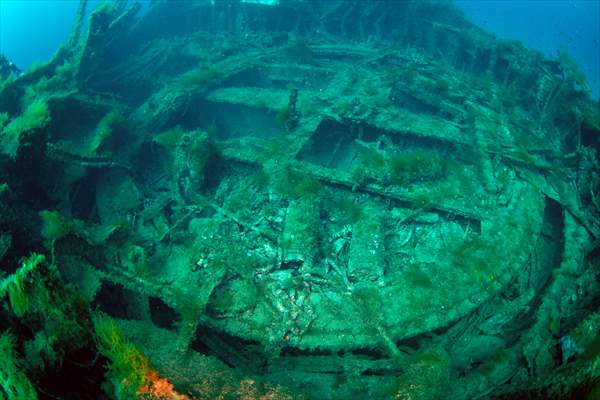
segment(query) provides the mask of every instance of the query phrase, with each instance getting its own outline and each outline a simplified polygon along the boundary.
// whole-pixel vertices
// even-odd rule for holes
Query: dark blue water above
[[[555,57],[559,49],[565,49],[586,75],[594,98],[598,98],[600,94],[600,0],[455,0],[455,2],[473,22],[501,37],[520,40],[528,47],[537,49],[550,57]],[[78,0],[0,0],[0,52],[8,56],[21,68],[26,68],[34,62],[48,60],[62,41],[67,39],[78,4]],[[93,9],[99,0],[90,1],[89,7]]]

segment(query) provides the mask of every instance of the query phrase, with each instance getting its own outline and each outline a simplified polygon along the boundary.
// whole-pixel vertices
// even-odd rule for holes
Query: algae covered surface
[[[287,1],[201,0],[197,1],[107,2],[90,11],[82,0],[72,35],[49,62],[0,79],[0,399],[541,399],[598,398],[600,394],[600,179],[599,175],[600,111],[576,65],[564,53],[552,60],[513,41],[501,40],[472,24],[448,1],[321,0]]]

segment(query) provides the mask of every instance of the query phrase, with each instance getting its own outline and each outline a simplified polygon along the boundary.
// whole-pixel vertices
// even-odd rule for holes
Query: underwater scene
[[[71,33],[50,59],[21,70],[5,56],[0,56],[0,400],[129,400],[296,399],[351,400],[600,399],[600,105],[579,65],[563,50],[553,57],[477,26],[450,0],[289,0],[79,1]]]

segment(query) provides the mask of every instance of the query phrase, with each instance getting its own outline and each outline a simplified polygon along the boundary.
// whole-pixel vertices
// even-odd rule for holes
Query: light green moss
[[[106,376],[111,384],[110,390],[115,397],[121,399],[134,399],[139,397],[137,391],[141,387],[146,383],[146,374],[149,368],[149,362],[139,349],[125,339],[121,331],[113,319],[103,313],[97,313],[93,318],[97,347],[100,353],[109,360],[109,369]]]
[[[6,125],[9,120],[9,114],[5,112],[1,112],[3,113],[0,113],[0,130]]]
[[[126,124],[126,120],[120,112],[116,111],[111,111],[102,118],[98,123],[89,150],[90,153],[94,153],[107,145],[106,144],[116,132],[124,128]]]
[[[6,395],[8,399],[21,400],[36,400],[38,397],[36,391],[28,378],[22,370],[20,361],[15,351],[16,341],[16,337],[9,332],[5,332],[0,335],[0,385],[3,391]]]
[[[27,288],[27,279],[39,265],[45,262],[45,256],[33,253],[28,259],[26,259],[23,263],[22,267],[13,274],[7,281],[7,289],[11,306],[15,314],[19,317],[23,317],[31,307],[32,300],[29,292]]]
[[[217,68],[209,65],[204,65],[200,67],[189,71],[178,78],[177,83],[187,91],[201,90],[218,81],[224,76],[223,72]]]
[[[8,290],[9,300],[12,308],[14,312],[17,316],[22,317],[28,311],[30,304],[27,294],[25,290],[24,283],[22,275],[14,275],[12,282],[8,286]]]
[[[44,239],[48,242],[53,242],[63,237],[72,231],[72,224],[57,211],[42,210],[39,214],[42,220],[42,226],[41,233]]]
[[[180,143],[185,132],[180,126],[177,126],[168,130],[157,134],[153,136],[152,140],[162,146],[166,149],[170,151],[174,151],[178,144]]]
[[[47,103],[43,100],[38,99],[31,103],[29,105],[21,115],[13,119],[0,133],[0,151],[12,157],[16,156],[19,146],[21,136],[25,133],[32,130],[42,128],[50,122],[51,117]]]

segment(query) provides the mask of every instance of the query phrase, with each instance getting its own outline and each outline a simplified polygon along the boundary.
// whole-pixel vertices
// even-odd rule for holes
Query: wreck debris
[[[106,4],[92,13],[86,30],[82,20],[87,3],[83,0],[70,42],[46,65],[0,85],[0,257],[5,275],[0,290],[3,306],[1,343],[9,356],[0,367],[0,379],[10,370],[25,394],[37,389],[60,398],[60,388],[49,385],[45,366],[77,361],[85,382],[109,382],[84,389],[113,398],[323,398],[438,398],[469,399],[552,394],[556,399],[597,390],[597,275],[600,222],[597,159],[600,148],[600,113],[578,83],[578,72],[565,56],[551,61],[514,43],[494,38],[468,22],[444,1],[322,1],[282,2],[276,6],[234,0],[189,2],[155,1],[143,10],[124,1]],[[4,394],[18,393],[14,386],[3,385]]]

